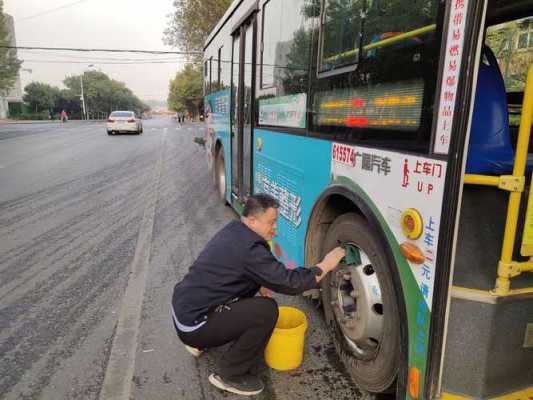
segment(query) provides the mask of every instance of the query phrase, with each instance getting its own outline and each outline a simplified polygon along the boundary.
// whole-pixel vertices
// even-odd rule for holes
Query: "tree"
[[[526,83],[528,67],[533,60],[533,46],[519,48],[519,39],[522,33],[527,33],[530,29],[530,24],[533,25],[533,18],[529,18],[518,21],[508,22],[488,29],[486,43],[493,51],[497,59],[504,78],[507,91],[523,91]]]
[[[99,113],[107,114],[112,111],[121,109],[134,111],[139,114],[150,109],[149,107],[133,94],[133,92],[122,83],[109,78],[106,74],[98,71],[88,71],[83,74],[84,96],[90,114]],[[81,75],[67,77],[63,82],[67,89],[61,89],[39,82],[33,82],[25,87],[24,101],[28,104],[33,112],[48,111],[56,114],[64,110],[70,115],[81,116]]]
[[[139,114],[149,108],[123,83],[109,78],[105,73],[98,71],[87,71],[82,75],[67,77],[63,82],[67,88],[69,94],[76,93],[78,97],[81,93],[81,80],[83,77],[84,94],[86,105],[90,112],[97,112],[108,113],[115,110],[132,110]]]
[[[173,4],[176,10],[169,17],[167,28],[164,32],[163,42],[175,48],[190,52],[195,51],[202,51],[204,43],[212,29],[214,28],[225,12],[231,3],[231,0],[174,0]]]
[[[170,81],[168,104],[169,108],[177,112],[183,112],[187,111],[190,115],[196,115],[202,99],[202,72],[200,67],[197,67],[192,64],[187,64],[183,70],[177,73],[175,78]]]
[[[19,69],[21,65],[21,61],[17,59],[13,50],[1,47],[0,48],[0,92],[7,91],[12,88],[16,80]],[[5,17],[3,13],[3,0],[0,0],[0,46],[10,46],[10,42],[9,40]]]
[[[60,92],[58,88],[52,86],[44,83],[36,82],[32,82],[25,87],[25,92],[23,99],[30,107],[32,111],[39,112],[47,110],[52,112],[60,96]]]

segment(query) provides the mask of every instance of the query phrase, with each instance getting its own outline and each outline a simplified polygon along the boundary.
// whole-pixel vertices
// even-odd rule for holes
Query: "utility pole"
[[[84,118],[87,119],[86,112],[85,101],[84,94],[83,79],[83,75],[84,74],[80,75],[81,87],[81,96],[80,96],[82,103],[82,121]]]

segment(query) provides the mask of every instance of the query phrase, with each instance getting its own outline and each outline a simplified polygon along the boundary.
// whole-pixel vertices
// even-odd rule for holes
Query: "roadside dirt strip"
[[[144,293],[150,264],[150,258],[156,206],[159,196],[160,179],[163,162],[164,147],[168,129],[164,129],[161,139],[159,158],[154,168],[153,177],[146,187],[144,195],[146,200],[144,212],[135,252],[131,267],[129,281],[124,295],[110,356],[100,397],[101,400],[129,400],[131,388],[135,367],[135,356],[137,351],[138,337]]]

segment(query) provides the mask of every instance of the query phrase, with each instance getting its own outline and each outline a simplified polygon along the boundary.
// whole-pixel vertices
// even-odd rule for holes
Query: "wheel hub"
[[[352,351],[360,358],[369,359],[374,357],[382,340],[384,315],[381,291],[378,278],[367,255],[362,250],[351,244],[359,251],[361,260],[360,264],[340,264],[332,277],[330,291],[332,300],[332,306],[338,323],[346,341]]]

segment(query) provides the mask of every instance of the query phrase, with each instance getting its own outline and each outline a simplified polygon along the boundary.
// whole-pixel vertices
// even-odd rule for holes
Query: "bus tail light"
[[[111,118],[108,118],[107,122],[112,123],[116,122]]]
[[[418,368],[414,367],[412,367],[409,372],[408,383],[408,388],[410,396],[415,400],[419,398],[420,382],[420,372]]]
[[[425,257],[423,253],[415,244],[409,242],[405,242],[400,245],[400,249],[401,253],[405,256],[407,260],[412,262],[415,264],[421,264],[425,261]]]

